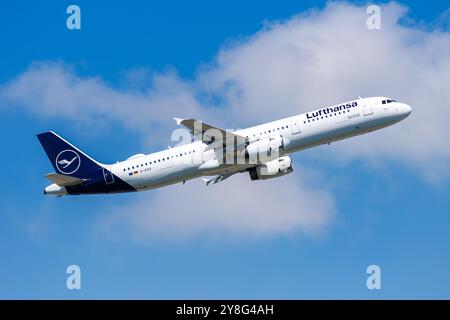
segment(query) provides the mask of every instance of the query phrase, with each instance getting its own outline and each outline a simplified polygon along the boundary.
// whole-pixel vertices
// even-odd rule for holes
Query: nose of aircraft
[[[407,117],[412,112],[412,108],[408,105],[403,103],[400,103],[398,107],[398,111],[403,115],[401,116]]]

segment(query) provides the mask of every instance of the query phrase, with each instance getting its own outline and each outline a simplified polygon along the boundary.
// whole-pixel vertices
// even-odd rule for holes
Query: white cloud
[[[136,89],[134,83],[138,74],[134,69],[126,78],[131,84],[129,89],[118,89],[111,86],[99,77],[81,77],[76,74],[72,67],[60,62],[35,62],[28,69],[0,89],[0,100],[5,101],[7,105],[23,107],[41,117],[50,118],[66,119],[77,125],[83,125],[91,129],[105,122],[118,121],[126,128],[132,129],[140,132],[145,136],[151,136],[155,140],[155,129],[164,124],[173,124],[172,116],[186,116],[203,115],[204,111],[193,96],[193,91],[189,82],[180,80],[174,71],[169,71],[163,74],[155,74],[147,85],[150,89]]]
[[[386,95],[408,103],[413,107],[413,114],[400,124],[382,131],[336,144],[333,155],[337,159],[370,162],[393,160],[417,171],[426,178],[433,181],[446,179],[450,176],[450,127],[447,123],[450,116],[450,33],[442,29],[421,29],[410,22],[406,25],[399,23],[400,19],[407,17],[407,9],[393,2],[381,7],[382,30],[367,30],[366,25],[367,14],[364,7],[350,4],[331,2],[322,10],[312,10],[284,21],[269,23],[256,34],[224,47],[208,66],[200,66],[194,79],[181,79],[172,71],[151,76],[147,86],[131,86],[125,89],[117,89],[98,77],[80,77],[69,67],[61,63],[35,63],[26,71],[0,88],[0,99],[8,104],[22,107],[42,117],[63,118],[82,123],[90,123],[95,119],[119,121],[123,126],[141,132],[144,138],[149,129],[169,124],[173,116],[192,116],[227,127],[231,124],[241,127],[302,112],[362,96]],[[245,187],[248,181],[232,179],[204,191],[186,185],[185,192],[179,194],[179,186],[155,192],[155,196],[150,200],[141,199],[127,218],[134,222],[132,226],[141,231],[161,234],[160,230],[188,235],[222,229],[238,233],[281,234],[297,230],[311,230],[328,223],[333,211],[332,198],[327,190],[311,190],[303,184],[293,183],[290,177]],[[182,211],[183,205],[170,200],[179,197],[186,203],[212,209]],[[222,193],[239,199],[244,189],[250,196],[234,204],[221,200]],[[148,75],[134,71],[127,80],[142,82]],[[323,206],[310,200],[310,196],[327,198]],[[254,203],[258,197],[263,200],[255,211]],[[283,210],[275,211],[275,204],[283,204]],[[270,203],[273,195],[279,200]],[[172,220],[183,222],[171,225]],[[330,161],[325,156],[320,161]],[[308,213],[319,212],[317,216]]]
[[[101,218],[99,224],[109,237],[131,237],[135,240],[144,242],[162,240],[180,241],[189,238],[217,238],[239,241],[244,237],[257,239],[262,236],[269,237],[292,234],[299,231],[314,235],[322,233],[328,226],[335,214],[334,200],[328,190],[305,187],[312,182],[310,173],[304,174],[303,169],[297,167],[294,173],[281,179],[251,182],[247,174],[239,174],[216,185],[206,187],[201,180],[188,181],[184,186],[180,184],[153,191],[152,197],[142,196],[132,204],[114,208],[113,213],[107,219]]]

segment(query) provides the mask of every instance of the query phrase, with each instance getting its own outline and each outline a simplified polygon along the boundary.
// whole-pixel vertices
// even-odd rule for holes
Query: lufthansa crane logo
[[[56,166],[59,171],[64,174],[71,174],[75,172],[79,169],[81,161],[80,157],[75,151],[71,150],[68,149],[61,152],[60,152],[56,158]]]

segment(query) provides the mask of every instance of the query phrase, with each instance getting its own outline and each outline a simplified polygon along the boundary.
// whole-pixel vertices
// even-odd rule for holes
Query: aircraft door
[[[363,114],[364,116],[368,116],[373,114],[373,109],[372,102],[370,101],[366,101],[363,105]]]
[[[301,133],[300,124],[300,123],[299,119],[293,119],[295,120],[291,121],[290,125],[291,127],[291,131],[293,135]]]
[[[114,177],[112,173],[108,170],[105,168],[103,168],[103,174],[106,185],[108,185],[114,183]]]

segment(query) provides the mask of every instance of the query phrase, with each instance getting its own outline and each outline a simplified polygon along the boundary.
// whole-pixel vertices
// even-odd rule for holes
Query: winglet
[[[173,119],[176,121],[177,125],[180,125],[184,119],[174,117]]]

